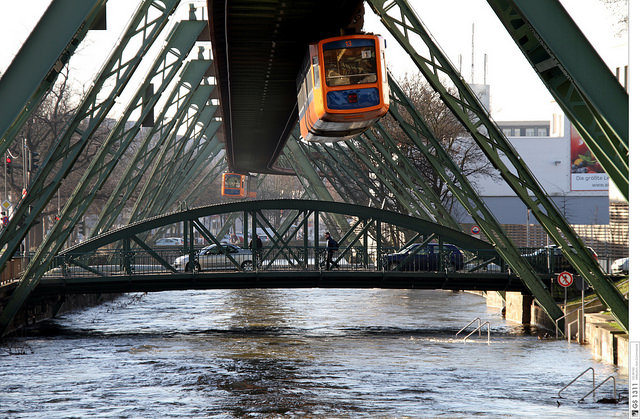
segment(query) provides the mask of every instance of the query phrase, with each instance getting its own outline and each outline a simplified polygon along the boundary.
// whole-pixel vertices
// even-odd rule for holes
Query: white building
[[[515,149],[523,159],[540,184],[570,224],[609,224],[609,180],[606,173],[572,173],[572,165],[577,159],[572,159],[571,125],[566,117],[554,117],[554,121],[521,121],[498,123]],[[501,224],[536,224],[535,216],[529,215],[527,209],[521,200],[502,178],[495,181],[487,177],[477,177],[472,179],[478,186],[477,191]],[[458,214],[464,214],[459,221],[463,223],[473,223],[472,218],[462,209]],[[580,168],[574,166],[573,171],[586,171],[588,167]],[[580,158],[578,165],[585,165]],[[577,155],[574,144],[574,157]]]

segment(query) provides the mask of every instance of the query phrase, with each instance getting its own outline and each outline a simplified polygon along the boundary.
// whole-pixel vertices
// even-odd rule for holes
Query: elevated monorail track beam
[[[288,139],[292,128],[297,123],[296,80],[305,51],[311,42],[341,34],[341,30],[348,29],[356,15],[361,12],[363,0],[328,0],[322,1],[308,0],[286,1],[256,0],[208,0],[209,22],[221,102],[223,110],[224,131],[229,169],[236,173],[256,172],[261,173],[291,173],[275,166],[276,162]]]
[[[613,315],[625,330],[629,328],[628,309],[628,302],[612,283],[604,275],[599,265],[547,195],[523,160],[491,118],[472,91],[432,38],[408,3],[403,0],[367,0],[373,9],[381,18],[383,24],[406,50],[434,90],[438,92],[441,99],[466,128],[484,153],[506,182],[532,212],[547,233],[562,250],[565,256],[579,273],[588,281],[600,298],[611,310]],[[560,317],[559,310],[551,300],[543,303],[548,314],[555,319]],[[472,216],[478,214],[476,205],[467,208]],[[445,84],[455,86],[455,94],[446,88]],[[537,297],[546,298],[546,293],[534,293]],[[523,277],[528,286],[535,285],[533,279],[529,282]],[[425,51],[421,55],[418,50]],[[494,235],[485,233],[488,237]]]
[[[487,0],[490,5],[544,84],[581,135],[588,147],[625,198],[629,200],[629,96],[558,0],[539,0],[534,2],[523,0]]]

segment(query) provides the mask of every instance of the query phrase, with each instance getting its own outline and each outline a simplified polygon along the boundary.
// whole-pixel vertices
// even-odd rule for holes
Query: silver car
[[[206,247],[199,251],[195,256],[195,264],[193,268],[196,271],[229,269],[238,269],[238,265],[242,271],[249,271],[253,270],[253,255],[250,249],[244,249],[232,244],[221,243],[221,245],[213,244]],[[184,255],[177,258],[174,262],[174,267],[178,270],[190,271],[193,269],[188,265],[189,255]],[[233,261],[237,262],[236,266]]]
[[[627,257],[625,258],[618,259],[613,262],[611,266],[611,270],[613,274],[628,274],[629,272],[629,258]]]

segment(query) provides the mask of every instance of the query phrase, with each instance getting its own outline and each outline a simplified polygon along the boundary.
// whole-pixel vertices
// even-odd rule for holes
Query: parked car
[[[545,273],[558,273],[566,271],[572,273],[576,273],[575,269],[564,255],[561,248],[555,245],[550,245],[538,249],[522,256],[528,260],[536,272]],[[598,260],[598,254],[590,247],[586,247],[593,259],[597,262]]]
[[[419,243],[415,243],[398,252],[386,255],[383,260],[383,264],[386,270],[417,271],[436,271],[440,269],[440,246],[436,243],[429,243],[418,249],[423,244]],[[459,270],[463,268],[463,256],[459,249],[455,246],[450,244],[444,244],[443,248],[446,259],[444,260],[446,269]]]
[[[184,242],[183,238],[175,237],[166,237],[164,238],[158,239],[155,243],[156,246],[172,246],[176,247],[178,246],[182,246]]]
[[[613,262],[611,266],[611,272],[614,274],[628,274],[629,272],[629,259],[630,258],[626,257],[624,258],[618,259]]]
[[[243,271],[249,271],[253,270],[253,255],[250,249],[244,249],[232,244],[221,244],[221,246],[214,244],[208,246],[199,251],[195,256],[195,264],[193,268],[196,271],[228,269],[237,269],[237,266],[231,261],[230,256],[235,260]],[[193,269],[188,265],[189,255],[184,255],[175,259],[174,266],[177,270],[191,271]]]

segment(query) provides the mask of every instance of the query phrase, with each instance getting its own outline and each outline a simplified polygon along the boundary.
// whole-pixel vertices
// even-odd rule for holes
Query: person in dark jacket
[[[262,241],[259,236],[256,235],[255,250],[254,249],[253,239],[250,240],[249,247],[252,251],[255,251],[257,261],[258,265],[261,265],[262,259],[261,261],[262,255],[262,251],[263,245]]]
[[[327,254],[326,269],[330,271],[332,263],[334,253],[338,248],[338,244],[331,236],[330,232],[326,231],[328,232],[325,232],[325,237],[327,241]]]

